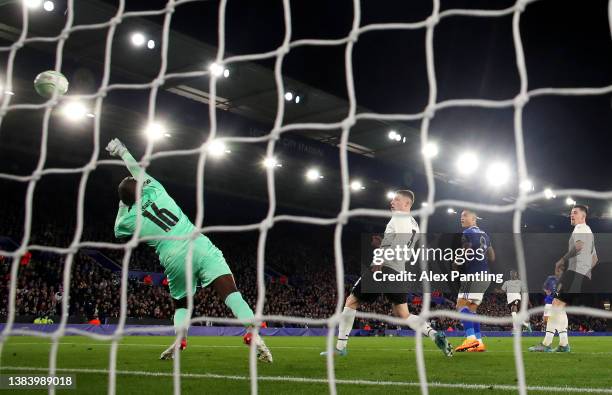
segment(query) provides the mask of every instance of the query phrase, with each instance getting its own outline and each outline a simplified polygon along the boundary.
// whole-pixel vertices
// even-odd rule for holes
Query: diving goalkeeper
[[[250,319],[255,316],[236,287],[232,273],[221,251],[204,235],[200,234],[193,240],[187,238],[179,240],[157,239],[150,239],[145,242],[155,248],[168,279],[170,294],[175,303],[174,324],[177,333],[180,328],[189,324],[190,319],[187,315],[187,292],[186,284],[187,256],[190,242],[192,244],[192,293],[196,293],[196,285],[198,281],[205,287],[212,284],[215,291],[238,319]],[[112,156],[119,157],[123,160],[132,176],[124,178],[117,188],[120,200],[114,228],[115,236],[120,239],[132,236],[135,231],[137,215],[136,198],[137,177],[143,171],[143,180],[140,207],[142,216],[139,237],[164,236],[185,236],[193,234],[195,227],[160,183],[141,169],[139,165],[122,142],[115,138],[108,143],[106,149]],[[272,355],[262,339],[247,330],[245,337],[245,343],[255,342],[258,360],[272,363]],[[181,336],[180,341],[173,344],[161,354],[160,359],[173,359],[175,347],[182,351],[187,345],[185,336]],[[249,330],[252,325],[248,324]]]

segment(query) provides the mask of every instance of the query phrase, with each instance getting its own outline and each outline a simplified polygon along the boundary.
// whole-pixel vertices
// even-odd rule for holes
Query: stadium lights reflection
[[[86,106],[82,102],[76,101],[72,101],[67,103],[62,107],[61,112],[63,116],[67,119],[72,122],[76,122],[82,120],[86,117],[90,115]]]
[[[321,175],[318,169],[314,168],[308,169],[305,175],[306,179],[311,182],[314,182],[324,178],[325,177]]]
[[[556,196],[549,187],[544,190],[544,195],[546,199],[551,199],[556,198]]]
[[[397,194],[393,191],[388,191],[386,195],[388,199],[394,199],[396,195]]]
[[[351,190],[357,192],[357,191],[364,190],[365,188],[361,182],[357,180],[355,180],[351,182],[350,185]]]
[[[289,90],[287,90],[284,95],[284,99],[288,102],[294,102],[292,103],[298,104],[302,102],[304,98],[300,93]]]
[[[219,140],[213,140],[208,146],[208,151],[211,156],[216,157],[220,157],[231,152],[226,146],[224,142]]]
[[[230,75],[230,73],[229,69],[225,68],[221,65],[215,62],[212,62],[208,67],[209,71],[215,76],[218,77],[222,76],[227,79]]]
[[[150,39],[147,42],[147,48],[152,50],[153,49],[155,48],[156,44],[154,40]]]
[[[486,176],[487,180],[491,186],[496,187],[502,186],[502,185],[506,184],[509,178],[510,174],[508,167],[503,163],[494,163],[487,168]]]
[[[533,191],[535,188],[535,187],[532,181],[528,179],[520,183],[520,186],[519,186],[522,191],[529,192]]]
[[[566,205],[570,206],[574,206],[576,203],[576,201],[570,197],[567,197],[565,201]]]
[[[50,12],[54,10],[55,6],[53,2],[48,0],[43,2],[43,9],[48,12]]]
[[[447,211],[448,214],[455,214],[457,213],[456,210],[455,210],[452,208],[448,208]]]
[[[402,136],[395,131],[396,130],[391,130],[388,134],[388,138],[397,142],[402,141]],[[405,143],[405,139],[404,137],[404,141]]]
[[[163,137],[167,137],[168,133],[166,127],[161,123],[157,122],[153,122],[145,128],[144,133],[147,138],[153,141],[159,140]]]
[[[421,205],[421,207],[428,207],[428,203],[426,202],[422,202]]]
[[[429,142],[423,147],[422,152],[422,154],[427,158],[432,158],[436,157],[439,153],[439,148],[436,142]]]
[[[268,157],[263,160],[262,164],[265,168],[269,168],[282,167],[282,163],[281,165],[276,158],[272,157]]]
[[[146,39],[144,35],[140,32],[134,32],[130,37],[131,44],[137,47],[140,47],[144,45]]]
[[[477,157],[474,153],[470,152],[466,152],[461,154],[458,159],[456,163],[457,168],[460,174],[466,176],[471,174],[475,172],[479,165],[479,161]]]

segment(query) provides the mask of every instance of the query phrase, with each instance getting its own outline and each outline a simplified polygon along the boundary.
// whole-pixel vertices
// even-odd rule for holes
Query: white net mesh
[[[70,95],[72,99],[95,100],[94,150],[88,163],[82,167],[70,169],[44,168],[47,148],[51,112],[60,101],[55,97],[43,104],[11,104],[11,96],[5,96],[0,107],[0,125],[8,112],[20,110],[44,110],[40,156],[36,169],[28,177],[1,173],[0,178],[26,183],[24,235],[16,251],[0,251],[0,255],[14,258],[10,274],[12,279],[17,278],[19,259],[29,250],[48,251],[66,255],[63,277],[62,317],[57,331],[49,334],[14,327],[16,307],[16,281],[11,281],[7,324],[0,336],[0,355],[7,338],[12,335],[26,335],[48,337],[52,339],[48,370],[49,375],[57,374],[59,340],[67,334],[78,334],[98,340],[112,340],[108,373],[108,394],[116,394],[117,354],[120,340],[135,329],[126,326],[128,264],[132,250],[143,240],[135,236],[125,245],[100,242],[82,242],[85,188],[90,174],[100,164],[124,165],[121,161],[100,159],[100,117],[102,104],[106,95],[113,90],[149,90],[148,121],[156,119],[156,98],[160,87],[166,82],[178,78],[210,76],[209,103],[210,133],[206,142],[199,147],[189,150],[174,150],[153,153],[153,144],[149,142],[140,163],[146,168],[152,160],[163,157],[198,154],[197,175],[197,213],[194,221],[198,232],[234,232],[259,230],[257,261],[257,299],[254,322],[271,321],[328,326],[327,347],[327,380],[331,395],[337,392],[334,365],[333,343],[344,302],[344,270],[341,240],[344,226],[350,218],[358,216],[389,217],[389,211],[363,208],[350,209],[349,171],[347,149],[351,128],[359,120],[421,121],[421,145],[427,145],[430,123],[438,110],[454,107],[514,108],[514,132],[519,183],[529,179],[523,142],[523,110],[531,98],[539,96],[579,96],[608,94],[612,92],[612,85],[595,88],[546,88],[529,90],[520,26],[521,16],[528,5],[537,0],[519,0],[511,7],[501,10],[450,9],[440,13],[440,0],[433,0],[433,11],[427,19],[413,23],[380,23],[361,26],[361,5],[359,0],[353,0],[353,23],[349,35],[340,39],[307,39],[292,41],[290,0],[283,0],[284,22],[284,40],[273,52],[225,57],[225,15],[227,0],[220,0],[218,22],[218,47],[215,62],[222,66],[256,60],[275,59],[274,73],[277,89],[277,111],[273,129],[262,137],[227,137],[223,141],[241,143],[267,143],[267,157],[273,157],[276,143],[282,133],[297,130],[342,130],[339,147],[342,188],[341,211],[333,219],[302,216],[276,215],[275,177],[272,167],[267,168],[267,183],[269,206],[266,219],[252,225],[202,227],[204,218],[203,195],[207,147],[217,136],[216,98],[217,76],[205,70],[167,74],[170,23],[176,7],[196,0],[168,1],[164,9],[139,12],[125,12],[125,0],[120,0],[115,17],[104,23],[85,25],[74,25],[75,8],[73,0],[68,0],[65,27],[57,37],[28,37],[29,13],[24,1],[22,12],[22,29],[19,38],[12,45],[0,48],[0,52],[8,53],[5,81],[5,90],[12,90],[15,56],[24,45],[43,42],[56,44],[55,71],[61,71],[65,42],[72,33],[85,30],[107,29],[103,78],[97,93],[88,95]],[[268,232],[276,223],[285,221],[316,225],[335,225],[334,249],[338,298],[335,313],[327,319],[263,315],[265,296],[264,271],[264,253]],[[520,78],[520,91],[515,97],[504,100],[463,99],[438,101],[433,42],[435,27],[446,18],[495,18],[511,15],[516,64]],[[427,105],[422,112],[411,114],[358,113],[353,74],[352,53],[359,36],[368,32],[384,30],[411,30],[426,29],[426,61],[429,92]],[[345,71],[350,111],[343,121],[332,123],[305,123],[284,125],[285,89],[282,70],[284,58],[292,49],[303,46],[345,46]],[[100,335],[67,327],[71,271],[75,254],[82,247],[125,249],[122,265],[120,320],[114,335]],[[34,192],[37,182],[46,174],[81,174],[78,196],[77,223],[74,238],[68,248],[42,246],[30,244]],[[161,45],[161,65],[157,77],[147,84],[110,84],[111,52],[116,29],[125,19],[158,15],[164,18]],[[425,156],[424,161],[427,183],[427,206],[412,213],[420,219],[421,233],[427,233],[428,220],[435,210],[446,207],[464,207],[486,212],[513,212],[513,233],[520,234],[522,213],[528,204],[545,198],[544,193],[528,193],[521,190],[515,203],[506,205],[492,205],[453,200],[436,200],[434,177],[431,159]],[[445,387],[438,383],[428,383],[421,335],[416,337],[416,360],[421,393],[427,394],[430,386]],[[514,353],[519,393],[526,394],[527,388],[521,346],[521,332],[514,330]],[[421,321],[436,317],[463,318],[458,312],[447,310],[430,311],[430,286],[425,282]],[[568,196],[601,199],[612,199],[612,191],[595,191],[579,189],[553,190],[557,197]],[[612,318],[611,312],[591,308],[567,307],[567,313]],[[252,345],[250,355],[250,377],[252,393],[258,393],[258,376],[255,349]],[[515,238],[519,276],[526,282],[527,276],[521,239]],[[181,393],[180,353],[175,353],[173,377],[175,394]],[[524,321],[529,315],[543,312],[542,306],[529,310],[523,303],[514,324]],[[370,318],[400,325],[405,322],[385,315],[358,313],[358,317]],[[482,323],[499,324],[512,323],[512,318],[497,318],[478,315],[475,320]],[[192,322],[238,323],[240,320],[198,316]],[[187,262],[187,284],[191,283],[191,248]],[[188,309],[193,310],[193,294],[188,290]],[[612,1],[609,1],[609,14],[612,35]],[[151,332],[163,332],[166,328],[150,327]],[[138,214],[137,235],[143,218]],[[183,238],[195,238],[196,233]]]

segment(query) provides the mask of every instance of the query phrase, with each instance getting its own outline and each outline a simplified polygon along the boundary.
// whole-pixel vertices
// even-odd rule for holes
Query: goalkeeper
[[[205,235],[199,234],[195,240],[188,238],[178,240],[160,239],[150,239],[145,242],[155,248],[168,279],[170,294],[174,301],[175,311],[173,320],[176,332],[188,326],[190,319],[187,315],[186,263],[189,247],[192,242],[192,293],[196,292],[196,285],[198,281],[204,286],[212,285],[219,298],[224,301],[236,318],[244,320],[253,318],[254,314],[236,287],[232,273],[221,252]],[[143,171],[122,142],[117,139],[112,139],[105,149],[113,156],[120,157],[125,163],[132,176],[122,180],[118,187],[120,201],[114,228],[115,236],[119,238],[131,237],[135,231],[137,215],[136,196],[137,178],[142,172],[143,180],[140,203],[140,208],[142,216],[139,237],[164,236],[187,236],[194,233],[195,227],[159,182]],[[255,342],[258,360],[271,363],[273,359],[269,350],[261,338],[253,335],[249,329],[244,339],[246,343]],[[185,336],[181,336],[180,341],[173,344],[161,354],[160,359],[173,359],[175,347],[183,350],[187,345]]]

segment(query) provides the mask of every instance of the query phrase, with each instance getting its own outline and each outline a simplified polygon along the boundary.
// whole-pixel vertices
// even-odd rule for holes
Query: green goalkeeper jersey
[[[194,233],[195,227],[160,183],[145,172],[141,197],[141,225],[139,237],[162,236],[185,236]],[[149,245],[154,247],[163,266],[171,262],[173,257],[184,254],[188,248],[190,240],[151,239],[145,242]],[[115,237],[120,238],[131,236],[136,231],[137,209],[136,203],[130,207],[120,204],[114,227]],[[141,170],[136,162],[130,154],[126,153],[123,158],[133,176],[136,177]],[[199,235],[194,242],[194,248],[205,247],[209,244],[204,235]]]

